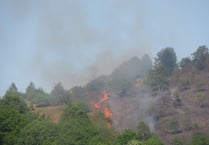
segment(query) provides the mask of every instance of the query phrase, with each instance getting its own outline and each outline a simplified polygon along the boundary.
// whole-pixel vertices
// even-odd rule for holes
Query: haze
[[[147,52],[153,58],[160,49],[170,46],[174,48],[177,54],[178,59],[188,56],[188,53],[195,51],[199,45],[205,45],[209,46],[209,11],[208,6],[209,2],[206,0],[174,0],[176,1],[168,0],[103,0],[99,1],[95,0],[62,0],[58,1],[54,0],[17,0],[0,0],[0,65],[1,69],[0,78],[0,95],[2,96],[12,82],[15,82],[20,91],[24,91],[29,82],[33,81],[37,87],[41,86],[48,91],[58,82],[62,83],[64,87],[68,89],[75,85],[82,85],[96,77],[102,74],[109,74],[118,65],[133,56],[141,56]]]

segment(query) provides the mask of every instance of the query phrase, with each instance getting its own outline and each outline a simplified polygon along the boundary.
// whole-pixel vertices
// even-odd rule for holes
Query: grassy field
[[[38,107],[34,109],[34,112],[40,115],[41,116],[43,116],[47,118],[52,121],[52,122],[57,123],[59,122],[60,118],[65,107],[65,105],[60,105],[58,106],[54,106],[42,107]]]

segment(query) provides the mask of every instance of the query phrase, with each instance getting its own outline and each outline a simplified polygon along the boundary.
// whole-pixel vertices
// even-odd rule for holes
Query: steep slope
[[[209,115],[208,111],[209,107],[209,96],[208,98],[209,90],[209,74],[206,72],[197,71],[193,73],[185,73],[181,74],[178,83],[171,86],[164,92],[158,94],[161,98],[158,103],[155,107],[157,116],[158,116],[158,120],[156,121],[155,126],[156,131],[161,138],[168,144],[170,144],[172,140],[178,136],[184,138],[188,144],[191,140],[192,136],[196,134],[208,134],[209,126]],[[183,83],[186,77],[187,83]]]
[[[90,104],[92,105],[92,109],[93,111],[97,111],[99,107],[93,107],[96,106],[91,104],[99,101],[104,91],[107,91],[109,94],[109,98],[102,105],[109,108],[112,113],[112,124],[113,128],[119,131],[129,128],[136,129],[137,123],[141,120],[145,120],[151,116],[149,113],[149,109],[151,105],[156,100],[150,97],[149,91],[145,85],[143,85],[143,81],[145,76],[151,68],[151,60],[146,54],[141,60],[137,57],[133,57],[129,60],[123,63],[117,68],[108,76],[100,77],[88,83],[84,89],[86,90],[86,94],[83,99]],[[103,111],[102,108],[98,110]]]

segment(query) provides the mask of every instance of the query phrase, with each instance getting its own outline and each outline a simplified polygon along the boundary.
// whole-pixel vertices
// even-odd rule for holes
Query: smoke
[[[23,0],[17,1],[13,0],[1,1],[2,6],[0,10],[2,19],[2,23],[0,27],[0,38],[5,39],[4,45],[12,51],[18,52],[15,56],[19,63],[13,62],[15,67],[20,73],[14,81],[16,82],[21,79],[28,81],[32,81],[39,86],[42,86],[49,91],[57,82],[61,82],[66,89],[76,85],[83,85],[89,81],[100,75],[111,73],[113,69],[124,61],[133,56],[141,56],[145,53],[150,53],[150,43],[148,43],[146,34],[144,32],[143,6],[140,5],[138,1],[130,0],[132,1],[100,1],[92,0],[88,1],[76,0],[64,0],[60,1],[50,0],[41,1],[43,0],[31,1]],[[4,12],[8,15],[3,16]]]
[[[155,127],[156,115],[154,109],[155,104],[159,101],[159,97],[151,97],[148,90],[147,91],[142,84],[138,89],[138,91],[136,95],[132,96],[125,96],[121,97],[116,93],[112,92],[110,95],[109,104],[109,106],[113,113],[112,122],[113,122],[113,126],[116,130],[121,131],[128,128],[135,129],[136,129],[138,124],[140,121],[144,121],[149,127],[151,131],[155,131]]]
[[[36,28],[37,30],[34,36],[34,44],[35,48],[26,69],[29,70],[29,74],[36,74],[38,79],[46,86],[51,86],[60,81],[65,87],[69,88],[75,85],[82,85],[102,74],[109,74],[117,66],[122,62],[134,55],[142,56],[145,53],[149,53],[148,45],[139,41],[141,26],[141,20],[139,22],[138,11],[133,17],[132,14],[131,7],[133,7],[135,3],[124,4],[125,1],[116,3],[108,2],[113,5],[106,4],[106,8],[110,8],[110,12],[106,11],[99,11],[97,7],[102,7],[100,3],[94,4],[91,0],[85,7],[81,1],[64,1],[60,2],[52,1],[41,2],[39,1],[40,11],[38,13],[36,24]],[[94,11],[89,10],[88,6],[97,9]],[[97,13],[94,18],[91,13]],[[131,20],[125,19],[131,16]],[[130,21],[135,21],[131,25]],[[122,17],[124,13],[125,18]]]

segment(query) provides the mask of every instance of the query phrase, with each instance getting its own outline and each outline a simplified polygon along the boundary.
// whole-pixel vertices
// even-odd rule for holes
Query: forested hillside
[[[179,61],[178,62],[174,48],[167,47],[158,52],[156,56],[153,65],[149,56],[145,54],[142,58],[134,57],[122,63],[110,74],[105,76],[101,76],[95,79],[83,86],[76,86],[68,90],[63,87],[61,83],[56,84],[49,94],[41,88],[37,88],[33,82],[29,84],[24,93],[19,91],[14,82],[0,99],[0,144],[5,145],[164,145],[209,145],[209,117],[208,113],[209,101],[209,49],[205,46],[200,46],[192,55]]]

